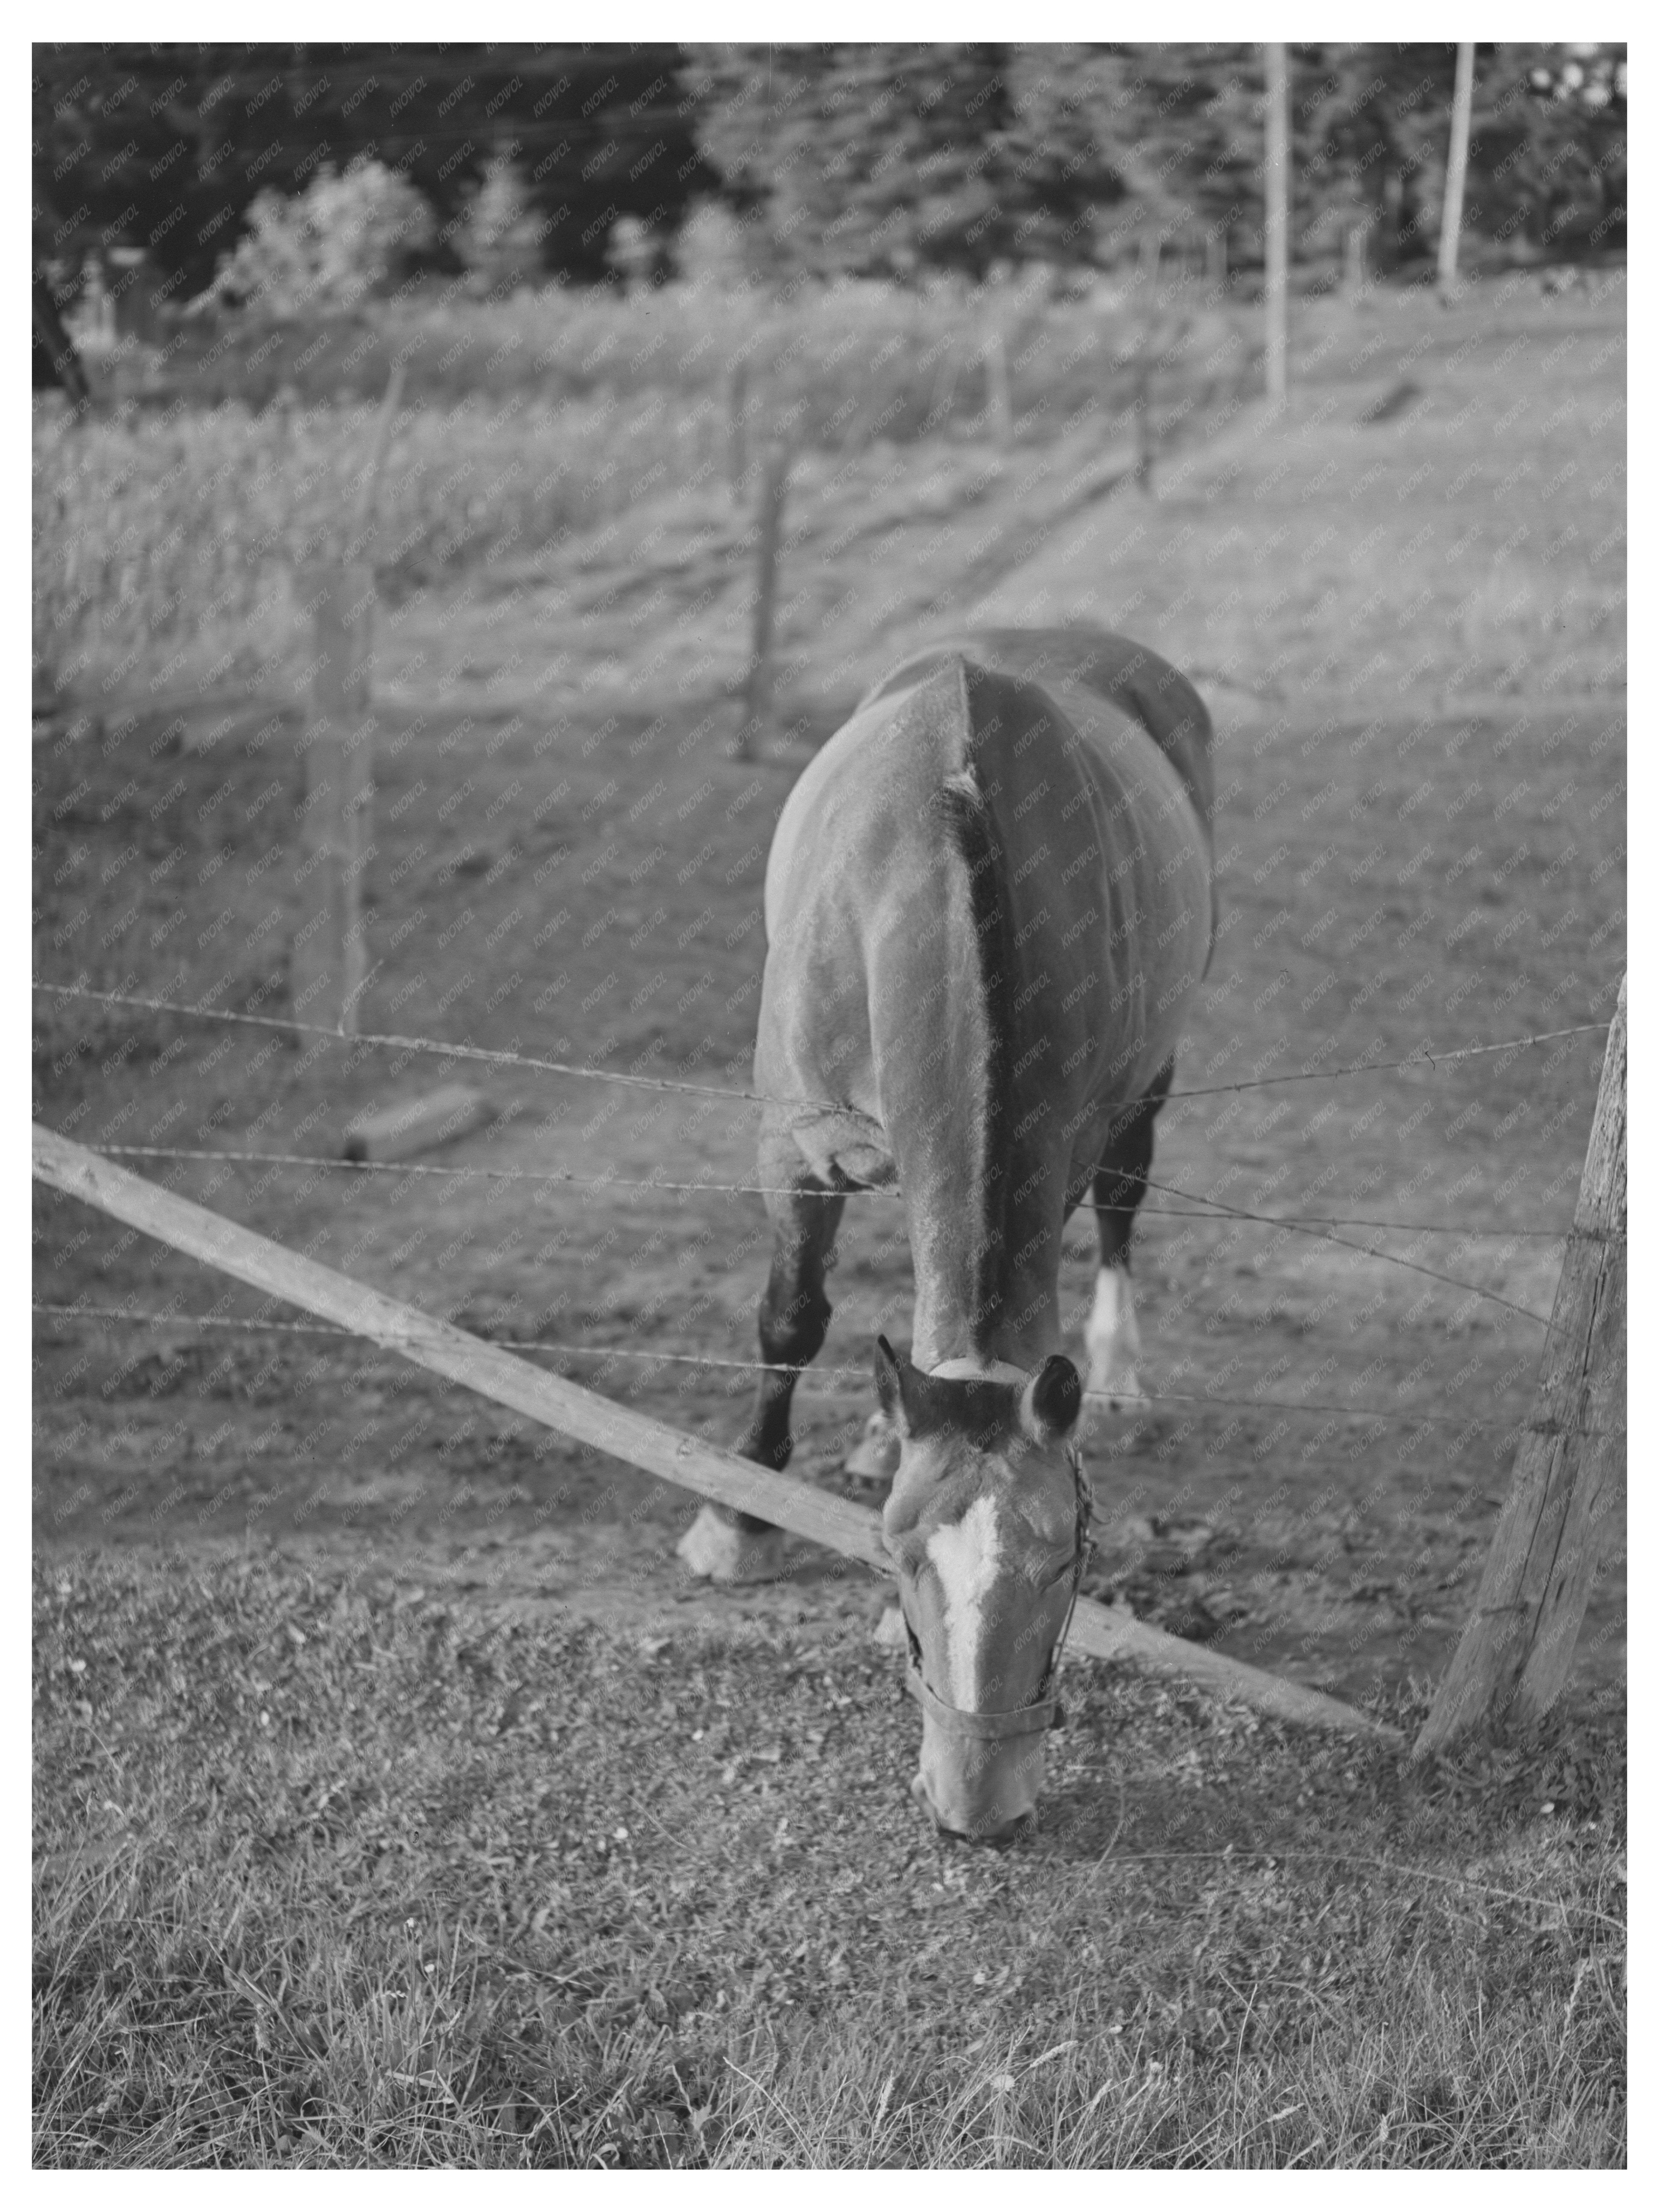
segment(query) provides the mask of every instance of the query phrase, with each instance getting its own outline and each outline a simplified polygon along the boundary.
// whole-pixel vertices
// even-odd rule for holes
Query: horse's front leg
[[[831,1310],[823,1282],[845,1200],[807,1171],[792,1140],[763,1143],[759,1152],[763,1183],[783,1187],[766,1201],[775,1233],[770,1273],[758,1312],[759,1343],[766,1369],[760,1374],[750,1419],[736,1449],[763,1466],[781,1471],[792,1452],[791,1406],[798,1373],[822,1348]],[[696,1573],[720,1583],[770,1580],[782,1570],[784,1532],[757,1516],[707,1503],[678,1547],[678,1557]]]

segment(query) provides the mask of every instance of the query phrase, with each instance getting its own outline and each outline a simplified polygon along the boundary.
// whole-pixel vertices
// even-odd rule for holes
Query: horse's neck
[[[903,1191],[915,1286],[914,1358],[923,1366],[957,1358],[998,1359],[1028,1367],[1054,1347],[1059,1234],[1064,1209],[1055,1205],[1046,1118],[1017,1134],[1017,1107],[1006,1068],[1001,1079],[1008,1095],[997,1101],[993,1012],[962,950],[972,927],[958,863],[941,858],[932,872],[920,872],[882,929],[870,991],[874,1049],[884,1119]]]
[[[1045,1224],[1036,1233],[1036,1250],[1030,1250],[1032,1237],[1008,1238],[981,1300],[965,1283],[959,1261],[940,1266],[915,1256],[918,1246],[928,1249],[925,1226],[921,1237],[913,1213],[911,1232],[915,1290],[912,1355],[915,1364],[932,1371],[948,1361],[1002,1362],[1029,1373],[1060,1341],[1057,1313],[1058,1235],[1049,1236]]]
[[[988,1266],[976,1261],[977,1247],[998,1211],[969,1199],[977,1180],[952,1173],[949,1146],[933,1152],[925,1166],[903,1176],[915,1288],[914,1358],[930,1368],[949,1360],[1002,1361],[1030,1371],[1058,1342],[1057,1296],[1060,1237],[1064,1215],[1047,1161],[1031,1145],[1008,1138],[995,1164],[1009,1191]]]

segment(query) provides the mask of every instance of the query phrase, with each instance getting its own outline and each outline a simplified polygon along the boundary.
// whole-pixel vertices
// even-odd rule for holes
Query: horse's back
[[[1188,678],[1156,652],[1120,635],[1081,627],[1061,629],[981,629],[921,649],[899,664],[866,693],[859,711],[925,680],[935,668],[959,656],[973,665],[1048,690],[1085,742],[1099,735],[1103,709],[1138,724],[1176,769],[1207,833],[1212,830],[1214,804],[1212,723],[1203,701]]]
[[[977,925],[945,799],[970,792],[992,831],[1011,989],[1006,1016],[1021,1091],[1048,1089],[1058,1115],[1086,1120],[1138,1094],[1172,1049],[1185,1003],[1207,958],[1212,921],[1210,727],[1202,703],[1185,678],[1146,649],[1098,632],[978,632],[911,657],[876,685],[804,774],[781,813],[766,876],[767,962],[757,1056],[758,1085],[769,1092],[846,1098],[863,1116],[885,1121],[895,1070],[961,969],[954,945]]]

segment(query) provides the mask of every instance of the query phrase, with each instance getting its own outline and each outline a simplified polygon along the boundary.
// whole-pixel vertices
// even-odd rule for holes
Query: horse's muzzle
[[[970,1844],[1002,1848],[1022,1840],[1034,1831],[1037,1821],[1035,1808],[1013,1814],[988,1811],[981,1814],[965,1812],[956,1816],[962,1825],[956,1825],[936,1808],[922,1772],[914,1775],[909,1788],[914,1800],[927,1815],[939,1837]]]

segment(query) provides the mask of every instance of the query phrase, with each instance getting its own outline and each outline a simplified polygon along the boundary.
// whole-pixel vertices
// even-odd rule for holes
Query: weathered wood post
[[[1449,305],[1455,295],[1457,264],[1470,131],[1474,50],[1473,42],[1460,42],[1457,47],[1447,174],[1437,260],[1437,282],[1441,305]]]
[[[1350,299],[1358,299],[1364,293],[1366,283],[1366,251],[1369,231],[1369,224],[1357,222],[1347,226],[1344,236],[1344,290]]]
[[[747,438],[749,367],[746,358],[739,358],[732,367],[727,385],[728,439],[727,445],[728,470],[733,501],[741,501],[748,474]]]
[[[308,720],[304,737],[303,858],[298,872],[301,915],[293,944],[289,994],[295,1018],[354,1034],[368,968],[362,893],[368,846],[372,778],[372,723],[368,712],[368,671],[375,595],[372,572],[366,562],[353,561],[319,572],[307,599],[313,617],[313,649]]]
[[[961,367],[962,351],[957,334],[953,331],[945,341],[939,359],[926,421],[928,429],[937,429],[943,426],[950,414]]]
[[[1006,325],[1000,318],[994,321],[984,344],[983,357],[986,382],[986,410],[994,441],[1000,450],[1011,450],[1015,441],[1015,424]]]
[[[379,478],[403,386],[404,367],[394,366],[378,419],[343,559],[315,574],[306,598],[313,624],[308,721],[303,742],[304,768],[301,913],[291,953],[290,999],[296,1018],[356,1034],[359,1004],[368,975],[362,887],[369,857],[374,720],[368,705],[376,592],[372,568],[364,555],[372,534]]]
[[[1150,312],[1135,360],[1133,408],[1136,449],[1134,480],[1137,489],[1151,495],[1156,456],[1156,442],[1152,413],[1154,351]]]
[[[1536,1396],[1469,1621],[1414,1748],[1416,1757],[1432,1753],[1490,1717],[1534,1720],[1547,1711],[1564,1686],[1584,1613],[1604,1528],[1622,1498],[1625,1478],[1626,1090],[1626,983],[1621,980],[1572,1227],[1556,1293]]]
[[[757,568],[751,653],[744,689],[744,718],[735,754],[741,760],[757,759],[771,711],[774,680],[773,642],[779,544],[783,507],[787,486],[790,457],[787,446],[778,440],[769,446],[763,462],[758,515]]]

